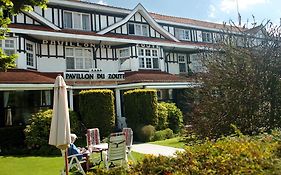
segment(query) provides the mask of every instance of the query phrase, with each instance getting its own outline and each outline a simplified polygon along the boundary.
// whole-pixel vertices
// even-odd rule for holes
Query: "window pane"
[[[152,68],[152,65],[151,58],[146,58],[146,68]]]
[[[135,34],[134,24],[129,24],[129,34]]]
[[[77,13],[73,13],[74,23],[74,28],[77,29],[81,29],[82,28],[81,25],[81,14]]]
[[[64,12],[64,28],[72,28],[72,13],[68,12]]]
[[[157,51],[158,50],[152,50],[152,56],[158,56]]]
[[[9,55],[15,54],[15,50],[5,49],[4,48],[4,53],[5,51],[6,55],[11,56]]]
[[[145,67],[144,62],[144,58],[139,58],[139,66],[140,68],[144,68]]]
[[[74,56],[73,49],[74,48],[66,48],[66,54],[65,52],[66,56]]]
[[[83,30],[90,30],[90,20],[88,19],[90,19],[89,16],[90,15],[87,15],[83,14],[82,16],[82,20]]]
[[[32,53],[33,49],[33,45],[28,43],[26,43],[26,49],[27,51],[31,51]]]
[[[147,50],[149,49],[145,50],[145,55],[147,56],[151,56],[151,50]]]
[[[8,48],[14,48],[14,40],[5,40],[5,47]]]
[[[159,63],[158,58],[153,58],[153,67],[154,69],[158,69],[159,67]]]
[[[74,65],[74,58],[72,57],[67,57],[66,60],[66,68],[69,69],[74,69],[75,68]]]
[[[186,64],[184,63],[179,63],[179,68],[180,72],[186,72]]]
[[[142,34],[141,29],[141,25],[140,24],[136,24],[135,27],[136,27],[135,30],[136,31],[135,34],[141,36]]]
[[[75,56],[81,57],[82,55],[83,57],[82,49],[75,49]]]
[[[139,51],[138,55],[140,56],[144,56],[144,49],[139,49]]]
[[[76,69],[83,69],[84,68],[83,63],[83,58],[77,58],[75,59],[76,63]]]
[[[34,55],[32,53],[28,53],[26,54],[27,60],[27,65],[32,66],[34,66],[34,57],[33,59]]]
[[[146,25],[142,25],[142,35],[144,36],[148,36],[148,26]]]
[[[85,58],[85,68],[87,69],[92,68],[92,59],[90,58]]]

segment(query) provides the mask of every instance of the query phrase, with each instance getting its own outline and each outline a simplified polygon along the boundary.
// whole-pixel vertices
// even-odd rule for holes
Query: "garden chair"
[[[123,128],[123,130],[122,130],[125,135],[126,145],[126,151],[127,155],[129,155],[133,161],[135,161],[133,155],[132,157],[131,151],[133,140],[133,132],[131,128]]]
[[[122,132],[118,133],[114,133],[110,135],[108,146],[108,150],[107,152],[105,164],[107,169],[114,167],[118,164],[119,164],[122,166],[125,164],[127,167],[127,159],[125,138],[125,134]]]
[[[93,146],[101,144],[100,143],[100,136],[99,129],[97,128],[90,128],[92,129],[87,129],[86,140],[87,138],[87,145],[89,152],[90,150],[91,155],[90,154],[91,163],[92,161],[95,165],[99,165],[101,163],[102,159],[102,149],[98,149]],[[93,153],[100,153],[100,159],[98,160],[94,160],[94,157],[96,156],[91,156]]]
[[[68,156],[68,171],[75,169],[79,171],[81,174],[86,175],[86,174],[82,166],[82,164],[86,164],[88,160],[85,158],[83,154],[74,154],[76,155],[72,155]],[[84,158],[81,159],[79,158],[80,156]]]

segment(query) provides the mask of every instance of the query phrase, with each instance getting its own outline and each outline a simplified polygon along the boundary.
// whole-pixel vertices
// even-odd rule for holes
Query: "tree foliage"
[[[0,39],[5,39],[6,34],[9,32],[8,28],[8,24],[12,23],[11,22],[11,18],[15,15],[16,15],[21,11],[27,11],[32,10],[32,6],[39,6],[43,8],[45,8],[48,0],[0,0],[0,28],[1,26],[0,33]],[[5,71],[9,68],[11,68],[15,67],[15,60],[17,57],[15,54],[11,55],[6,55],[3,51],[1,47],[0,50],[0,71]]]
[[[281,54],[279,28],[267,25],[261,25],[255,28],[257,31],[253,33],[249,31],[240,31],[240,33],[235,35],[226,31],[221,38],[221,42],[211,49],[209,53],[204,55],[203,64],[207,71],[199,76],[202,83],[202,87],[198,89],[196,94],[200,99],[195,107],[192,123],[196,131],[203,136],[216,137],[223,135],[229,135],[232,131],[231,124],[236,125],[243,133],[250,134],[254,134],[262,130],[268,131],[273,128],[281,126],[281,84],[280,80],[281,76],[280,72],[281,68]]]

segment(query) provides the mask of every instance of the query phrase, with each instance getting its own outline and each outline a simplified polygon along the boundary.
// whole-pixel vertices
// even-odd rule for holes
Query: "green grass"
[[[181,137],[176,137],[174,138],[169,139],[158,141],[150,142],[148,143],[155,144],[164,146],[168,146],[178,148],[183,148],[185,147],[185,143],[180,141],[181,139]]]
[[[4,156],[0,156],[0,175],[59,175],[64,166],[64,161],[63,157],[32,157],[34,156],[26,157],[14,157],[10,156],[6,157]],[[132,153],[133,156],[136,161],[140,160],[144,158],[144,155],[139,153],[133,152]],[[98,159],[100,157],[95,157],[100,155],[98,155],[98,154],[94,157]],[[128,157],[130,161],[130,156],[128,156]]]
[[[45,175],[60,174],[60,170],[61,170],[64,164],[64,160],[63,157],[8,157],[0,156],[0,166],[1,164],[0,173],[2,175]]]

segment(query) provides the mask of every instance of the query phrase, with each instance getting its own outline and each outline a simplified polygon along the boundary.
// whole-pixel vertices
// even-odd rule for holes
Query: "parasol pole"
[[[68,165],[67,152],[67,148],[64,152],[66,153],[64,154],[65,160],[65,169],[66,167],[65,173],[66,175],[70,174],[68,172]]]

